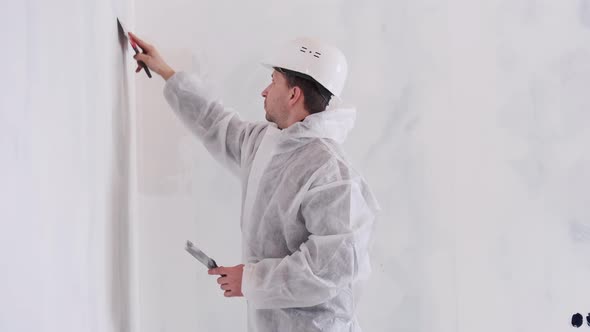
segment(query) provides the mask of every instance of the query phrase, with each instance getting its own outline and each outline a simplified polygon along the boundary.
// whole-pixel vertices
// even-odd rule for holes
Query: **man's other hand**
[[[220,267],[211,269],[207,272],[211,275],[222,275],[217,280],[218,284],[220,284],[220,288],[225,291],[224,294],[225,297],[234,297],[243,296],[241,291],[243,270],[244,264],[242,264],[232,267]]]

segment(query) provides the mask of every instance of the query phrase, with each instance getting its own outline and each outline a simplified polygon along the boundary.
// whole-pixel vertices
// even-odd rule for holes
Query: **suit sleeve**
[[[196,77],[183,72],[178,72],[167,80],[164,89],[164,95],[168,103],[181,120],[201,141],[214,158],[227,167],[237,175],[242,164],[242,148],[248,140],[252,140],[264,130],[265,125],[242,121],[237,113],[226,110],[222,104],[209,98],[205,92],[202,82]]]
[[[368,243],[375,214],[368,204],[358,183],[343,180],[311,189],[306,195],[301,204],[301,214],[310,233],[309,238],[292,254],[283,258],[264,259],[258,262],[245,264],[242,282],[242,292],[248,301],[258,309],[277,308],[304,307],[317,305],[332,298],[360,277],[366,277],[370,272],[368,252]]]

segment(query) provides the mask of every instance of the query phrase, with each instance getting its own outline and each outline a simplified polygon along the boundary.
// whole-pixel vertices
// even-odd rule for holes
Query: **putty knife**
[[[185,250],[187,251],[194,257],[210,269],[218,267],[215,261],[209,257],[199,249],[195,246],[193,244],[191,241],[187,241],[186,244]]]
[[[129,35],[127,31],[124,27],[120,20],[117,17],[117,21],[119,32],[123,34],[125,38],[125,39],[129,41],[136,54],[140,53],[138,47],[136,43],[133,39],[129,38]],[[144,69],[146,73],[149,78],[153,78],[150,71],[143,61],[139,61],[139,63]],[[142,49],[142,53],[144,53],[143,51]]]

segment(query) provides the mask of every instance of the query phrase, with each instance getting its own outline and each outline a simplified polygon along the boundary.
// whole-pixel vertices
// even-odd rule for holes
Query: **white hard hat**
[[[272,54],[262,65],[270,68],[277,67],[286,69],[308,75],[323,86],[331,93],[339,98],[346,80],[348,68],[344,54],[337,48],[312,38],[301,37],[287,43]]]

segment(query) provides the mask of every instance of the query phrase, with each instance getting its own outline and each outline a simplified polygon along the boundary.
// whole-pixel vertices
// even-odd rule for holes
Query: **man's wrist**
[[[175,74],[175,71],[173,69],[169,68],[164,71],[163,72],[161,76],[167,81],[167,80]]]

